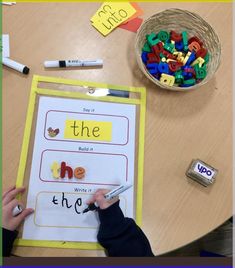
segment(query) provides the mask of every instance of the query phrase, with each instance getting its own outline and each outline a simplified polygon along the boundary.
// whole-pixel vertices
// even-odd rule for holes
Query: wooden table
[[[160,255],[185,245],[201,237],[216,228],[232,215],[232,53],[232,3],[139,3],[144,11],[144,19],[161,10],[173,7],[191,10],[197,13],[210,23],[220,37],[222,45],[222,59],[221,66],[212,80],[197,90],[187,93],[166,91],[158,88],[144,77],[137,65],[134,50],[135,34],[122,29],[117,29],[105,38],[92,27],[89,20],[101,3],[17,3],[14,7],[3,6],[3,33],[10,33],[11,58],[26,64],[31,70],[29,75],[25,76],[7,68],[3,67],[3,186],[4,190],[15,183],[20,155],[25,121],[30,89],[33,74],[35,74],[134,86],[144,86],[147,90],[147,103],[144,174],[143,221],[142,227],[149,239],[155,254]],[[199,158],[215,167],[220,171],[216,182],[213,186],[206,188],[186,178],[185,172],[191,161],[191,159]],[[45,70],[42,61],[50,59],[72,59],[70,58],[93,59],[100,58],[104,60],[104,69],[76,70]],[[14,253],[21,256],[104,256],[103,251],[94,251],[20,247],[15,249]]]

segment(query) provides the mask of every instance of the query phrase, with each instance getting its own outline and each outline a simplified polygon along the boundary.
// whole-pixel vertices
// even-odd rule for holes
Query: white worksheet
[[[81,212],[87,207],[86,202],[98,188],[112,189],[124,183],[129,183],[133,186],[120,195],[120,206],[125,216],[134,218],[134,174],[135,148],[135,131],[136,109],[135,105],[65,98],[41,96],[39,99],[33,151],[27,201],[27,207],[34,208],[35,212],[26,219],[23,229],[23,239],[65,241],[96,242],[99,223],[97,212],[92,211],[82,214]]]

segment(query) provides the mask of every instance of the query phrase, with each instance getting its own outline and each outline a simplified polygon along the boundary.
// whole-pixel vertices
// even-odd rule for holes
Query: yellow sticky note
[[[105,122],[86,120],[75,120],[67,119],[65,123],[64,138],[67,139],[91,140],[104,141],[111,141],[112,139],[112,122]]]
[[[136,9],[129,3],[121,2],[106,2],[102,4],[102,5],[91,19],[92,25],[101,33],[105,36],[109,34],[111,31],[124,22],[136,13]]]
[[[109,34],[111,31],[105,27],[100,27],[98,23],[92,23],[92,26],[96,28],[99,32],[105,36]]]

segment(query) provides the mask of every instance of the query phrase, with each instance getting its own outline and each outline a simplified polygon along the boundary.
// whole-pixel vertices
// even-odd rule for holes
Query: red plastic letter
[[[68,173],[68,177],[70,180],[73,176],[73,171],[71,167],[70,166],[66,166],[66,163],[64,162],[62,162],[61,165],[60,177],[63,178],[65,178],[66,170]]]

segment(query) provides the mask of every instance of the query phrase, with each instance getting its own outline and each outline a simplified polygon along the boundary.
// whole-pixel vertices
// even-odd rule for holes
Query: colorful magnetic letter
[[[165,85],[172,86],[173,86],[175,81],[175,77],[170,75],[164,74],[162,74],[160,80],[161,83]]]

